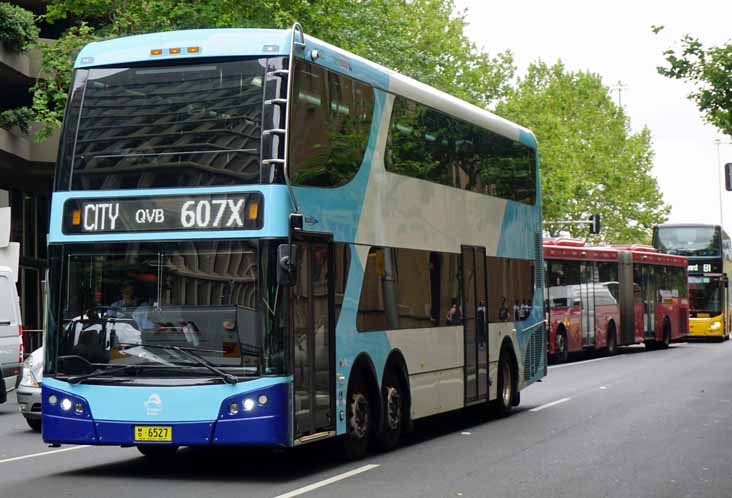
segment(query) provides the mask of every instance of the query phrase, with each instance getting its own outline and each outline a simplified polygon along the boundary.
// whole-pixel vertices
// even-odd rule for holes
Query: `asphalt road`
[[[285,452],[218,451],[182,450],[173,461],[154,466],[134,449],[78,447],[62,447],[60,452],[44,446],[38,435],[28,430],[13,401],[0,406],[0,498],[88,497],[92,498],[243,497],[289,498],[304,495],[310,497],[578,497],[732,497],[732,343],[681,343],[662,351],[645,352],[642,347],[629,348],[616,357],[598,358],[552,367],[546,380],[523,391],[521,407],[507,419],[493,419],[481,409],[435,417],[417,424],[417,432],[397,450],[387,454],[374,454],[361,462],[343,463],[333,456],[333,447],[322,444]]]

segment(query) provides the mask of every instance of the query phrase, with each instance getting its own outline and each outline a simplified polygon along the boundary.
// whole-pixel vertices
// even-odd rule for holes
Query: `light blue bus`
[[[134,446],[150,457],[170,456],[179,446],[232,445],[289,447],[340,436],[347,456],[362,457],[370,442],[390,450],[416,419],[477,404],[490,404],[503,416],[519,403],[521,390],[546,374],[540,196],[536,140],[528,130],[465,102],[309,36],[295,25],[292,30],[220,29],[157,33],[92,43],[78,54],[61,141],[52,205],[45,370],[42,395],[43,437],[47,443]]]

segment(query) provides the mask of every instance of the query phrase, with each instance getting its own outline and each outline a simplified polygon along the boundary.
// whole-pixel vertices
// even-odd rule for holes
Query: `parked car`
[[[11,269],[0,265],[0,371],[2,375],[0,386],[0,403],[7,401],[7,394],[15,389],[20,368],[23,361],[23,349],[21,319],[19,300],[14,275]]]
[[[21,414],[25,417],[26,421],[31,428],[36,431],[41,431],[41,386],[43,374],[43,347],[40,347],[28,356],[23,364],[21,380],[17,389],[17,401]]]

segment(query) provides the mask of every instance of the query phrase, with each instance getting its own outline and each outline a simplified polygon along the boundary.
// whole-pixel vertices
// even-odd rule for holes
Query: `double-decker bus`
[[[683,255],[688,258],[688,280],[690,308],[690,337],[728,339],[732,330],[732,299],[728,287],[729,276],[732,271],[732,244],[729,237],[721,226],[709,224],[664,224],[653,227],[653,246],[663,253]]]
[[[566,361],[570,353],[584,350],[605,349],[610,354],[614,354],[618,345],[629,345],[644,342],[647,349],[665,347],[688,333],[687,258],[657,253],[652,247],[640,245],[590,247],[580,240],[559,238],[544,240],[544,253],[546,269],[546,306],[549,328],[549,354],[558,362]]]
[[[540,193],[536,141],[529,131],[470,104],[304,34],[296,25],[292,30],[224,29],[157,33],[92,43],[78,54],[63,130],[52,204],[48,321],[43,389],[43,438],[50,443],[137,446],[145,456],[171,455],[179,446],[236,444],[288,447],[339,436],[350,458],[363,455],[370,440],[389,450],[414,419],[490,401],[501,415],[520,402],[520,390],[546,374]]]

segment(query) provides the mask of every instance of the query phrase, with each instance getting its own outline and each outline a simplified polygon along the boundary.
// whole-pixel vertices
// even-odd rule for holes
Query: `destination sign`
[[[135,197],[108,199],[72,199],[65,202],[64,211],[63,232],[67,234],[160,231],[239,230],[258,229],[262,227],[262,216],[263,200],[260,192],[219,194],[188,196]]]
[[[707,260],[705,261],[689,263],[688,266],[688,272],[697,274],[702,273],[721,273],[722,269],[720,261],[716,260]]]

